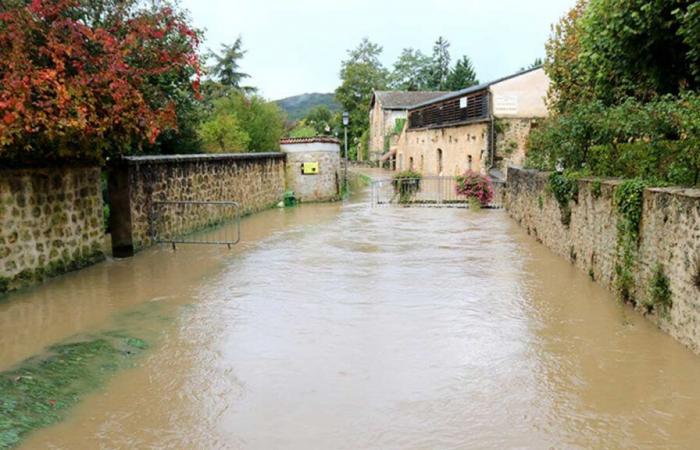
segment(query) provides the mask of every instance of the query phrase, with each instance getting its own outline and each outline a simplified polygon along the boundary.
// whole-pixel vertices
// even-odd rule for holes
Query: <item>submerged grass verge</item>
[[[121,368],[130,366],[135,356],[148,347],[145,341],[119,332],[112,332],[88,339],[61,344],[49,348],[46,355],[28,359],[12,370],[0,373],[0,449],[12,448],[19,444],[22,438],[34,430],[53,424],[61,420],[68,409],[78,403],[81,396],[102,386],[109,376]]]

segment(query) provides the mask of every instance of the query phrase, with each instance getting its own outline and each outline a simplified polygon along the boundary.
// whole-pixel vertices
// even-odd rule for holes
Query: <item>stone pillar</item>
[[[110,165],[108,173],[108,189],[110,205],[110,225],[113,256],[117,258],[131,257],[135,254],[133,239],[131,211],[132,211],[129,177],[130,165],[121,161]]]

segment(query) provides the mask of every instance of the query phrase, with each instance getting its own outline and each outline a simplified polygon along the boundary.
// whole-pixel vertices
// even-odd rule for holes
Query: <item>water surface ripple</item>
[[[209,249],[155,250],[137,256],[130,264],[140,268],[131,275],[119,275],[135,289],[115,292],[112,284],[97,281],[85,284],[80,296],[108,295],[117,309],[157,298],[170,322],[153,321],[149,326],[161,333],[157,344],[139,368],[119,374],[104,391],[88,397],[65,422],[32,435],[26,447],[75,448],[414,449],[533,448],[691,448],[700,436],[700,361],[565,262],[522,233],[502,211],[473,212],[453,209],[370,208],[357,202],[340,207],[307,205],[293,212],[273,211],[243,223],[249,240],[232,253]],[[155,263],[168,267],[144,277],[142,271]],[[87,320],[96,327],[104,318]],[[105,268],[102,277],[117,269]]]

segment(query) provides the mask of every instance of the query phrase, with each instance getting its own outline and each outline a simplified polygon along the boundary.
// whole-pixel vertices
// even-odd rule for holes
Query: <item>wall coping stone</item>
[[[107,163],[110,165],[121,165],[136,166],[144,164],[165,164],[176,163],[199,162],[231,161],[250,161],[264,159],[285,159],[286,155],[281,152],[260,152],[258,153],[232,153],[210,154],[191,154],[169,155],[128,156],[112,159]]]
[[[658,187],[645,187],[645,191],[670,194],[694,198],[700,198],[700,189],[696,188],[690,188],[678,186]],[[625,180],[625,179],[613,177],[601,177],[589,176],[579,178],[578,181],[591,182],[599,182],[610,185],[616,186],[622,184]],[[539,178],[548,178],[554,171],[540,171],[536,169],[525,169],[525,168],[509,166],[508,171],[520,172],[535,176]]]

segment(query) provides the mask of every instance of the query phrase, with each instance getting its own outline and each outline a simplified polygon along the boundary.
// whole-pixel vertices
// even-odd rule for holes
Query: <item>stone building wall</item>
[[[700,354],[700,190],[665,188],[645,190],[639,245],[633,272],[634,282],[632,297],[637,308],[662,329],[695,352]],[[549,174],[510,168],[508,174],[506,205],[509,213],[529,234],[559,255],[569,260],[593,279],[614,291],[616,280],[616,267],[618,263],[617,238],[617,214],[613,198],[616,187],[621,181],[586,179],[579,181],[578,202],[571,202],[571,219],[568,227],[562,224],[560,207],[548,188]],[[658,264],[662,265],[670,283],[673,305],[666,313],[657,311],[648,314],[644,305],[650,301],[650,284]]]
[[[241,206],[241,214],[248,214],[271,207],[283,198],[285,187],[285,155],[281,153],[248,153],[244,154],[224,154],[129,157],[112,162],[110,169],[109,190],[111,207],[110,226],[112,233],[113,254],[118,257],[131,256],[135,252],[152,244],[154,232],[154,201],[237,201]],[[193,207],[187,212],[178,212],[178,221],[172,223],[178,230],[158,230],[167,233],[173,231],[183,233],[196,230],[209,223],[203,223],[202,212]]]
[[[374,160],[384,152],[384,135],[385,121],[384,112],[379,101],[376,101],[369,114],[369,128],[368,151],[369,160]]]
[[[104,236],[103,205],[100,183],[100,167],[74,167],[68,168],[0,169],[0,293],[22,287],[40,281],[45,278],[81,268],[104,258],[103,248]]]
[[[403,132],[397,146],[397,170],[408,170],[413,160],[413,169],[427,176],[433,175],[452,176],[460,175],[468,169],[479,171],[485,170],[488,140],[488,123],[482,122],[473,124],[442,128],[411,130],[407,130]],[[442,158],[442,164],[439,164],[439,150],[441,150]],[[440,165],[442,166],[442,171],[438,170]]]
[[[396,121],[400,119],[407,119],[408,114],[407,110],[382,109],[380,102],[376,102],[373,108],[370,112],[370,118],[368,148],[368,155],[369,161],[378,161],[381,157],[388,149],[385,148],[385,139],[389,137],[389,147],[395,146],[398,139],[398,134],[395,135]]]

